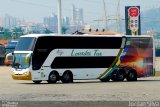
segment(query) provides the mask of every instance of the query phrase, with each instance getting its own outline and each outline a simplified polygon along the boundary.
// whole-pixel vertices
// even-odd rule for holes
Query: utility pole
[[[108,23],[107,20],[108,22],[107,18],[107,14],[106,7],[105,0],[103,0],[103,4],[104,12],[104,17],[105,27],[107,31],[108,29]]]
[[[62,29],[61,24],[61,0],[58,0],[58,34],[61,35],[62,34],[62,30],[61,27]]]
[[[121,21],[120,8],[120,0],[118,1],[117,10],[117,32],[121,32]]]

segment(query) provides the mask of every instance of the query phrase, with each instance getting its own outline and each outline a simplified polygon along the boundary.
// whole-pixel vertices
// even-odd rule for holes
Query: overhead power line
[[[31,2],[19,0],[9,0],[13,2],[21,3],[34,6],[38,6],[39,8],[39,6],[52,9],[54,8],[57,9],[57,7],[53,6],[46,5],[42,4],[39,4]],[[89,12],[85,11],[86,14],[91,14],[89,15],[93,14],[91,15],[97,14],[99,13],[88,11]],[[72,10],[73,9],[64,8],[62,7],[63,10],[61,11],[67,11],[71,12]]]
[[[103,6],[104,10],[104,19],[105,23],[105,27],[108,31],[108,22],[106,21],[107,19],[107,13],[105,1],[103,0],[103,4],[104,8]]]
[[[47,8],[53,8],[53,6],[43,5],[45,4],[39,4],[31,2],[19,0],[11,0],[9,1],[20,3],[27,4],[27,5],[40,6]]]

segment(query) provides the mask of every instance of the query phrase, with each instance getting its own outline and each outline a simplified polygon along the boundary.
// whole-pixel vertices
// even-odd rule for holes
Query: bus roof
[[[151,37],[153,36],[145,35],[134,36],[130,35],[93,35],[89,34],[79,35],[65,34],[61,35],[57,34],[27,34],[29,35],[24,35],[20,37],[34,37],[39,38],[37,37],[51,36],[61,36],[74,37],[72,36],[77,37]]]
[[[56,34],[29,34],[21,36],[22,37],[35,37],[48,36],[56,36]]]

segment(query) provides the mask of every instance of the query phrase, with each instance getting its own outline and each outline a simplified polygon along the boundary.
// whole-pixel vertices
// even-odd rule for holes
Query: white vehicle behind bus
[[[149,36],[139,36],[135,37],[131,36],[124,36],[92,35],[83,35],[79,36],[73,35],[57,36],[49,34],[31,34],[27,35],[21,36],[19,41],[15,49],[14,53],[12,53],[13,58],[12,63],[12,78],[16,80],[31,80],[36,83],[39,83],[43,81],[48,81],[48,83],[55,83],[60,80],[64,83],[70,83],[74,80],[95,79],[99,79],[103,82],[111,80],[116,81],[122,81],[125,79],[129,81],[136,81],[138,77],[146,77],[155,75],[154,68],[154,49],[153,38]]]

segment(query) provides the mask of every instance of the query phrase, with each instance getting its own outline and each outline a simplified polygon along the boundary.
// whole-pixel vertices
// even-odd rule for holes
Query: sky
[[[0,10],[0,17],[5,16],[3,15],[7,14],[14,17],[20,18],[22,19],[23,17],[26,21],[37,22],[43,22],[43,18],[49,16],[53,13],[57,14],[57,6],[58,0],[0,0],[0,5],[1,3]],[[76,5],[74,6],[78,8],[83,8],[84,14],[84,18],[85,22],[90,22],[94,20],[102,19],[104,16],[103,0],[61,0],[62,2],[62,16],[67,16],[71,17],[72,15],[72,5]],[[144,11],[153,8],[159,8],[160,6],[160,0],[120,0],[120,7],[118,10],[120,11],[122,17],[123,15],[124,17],[124,12],[125,6],[141,6],[141,11]],[[117,12],[117,8],[118,2],[119,0],[105,0],[106,6],[105,5],[106,9],[107,16],[115,16]]]

